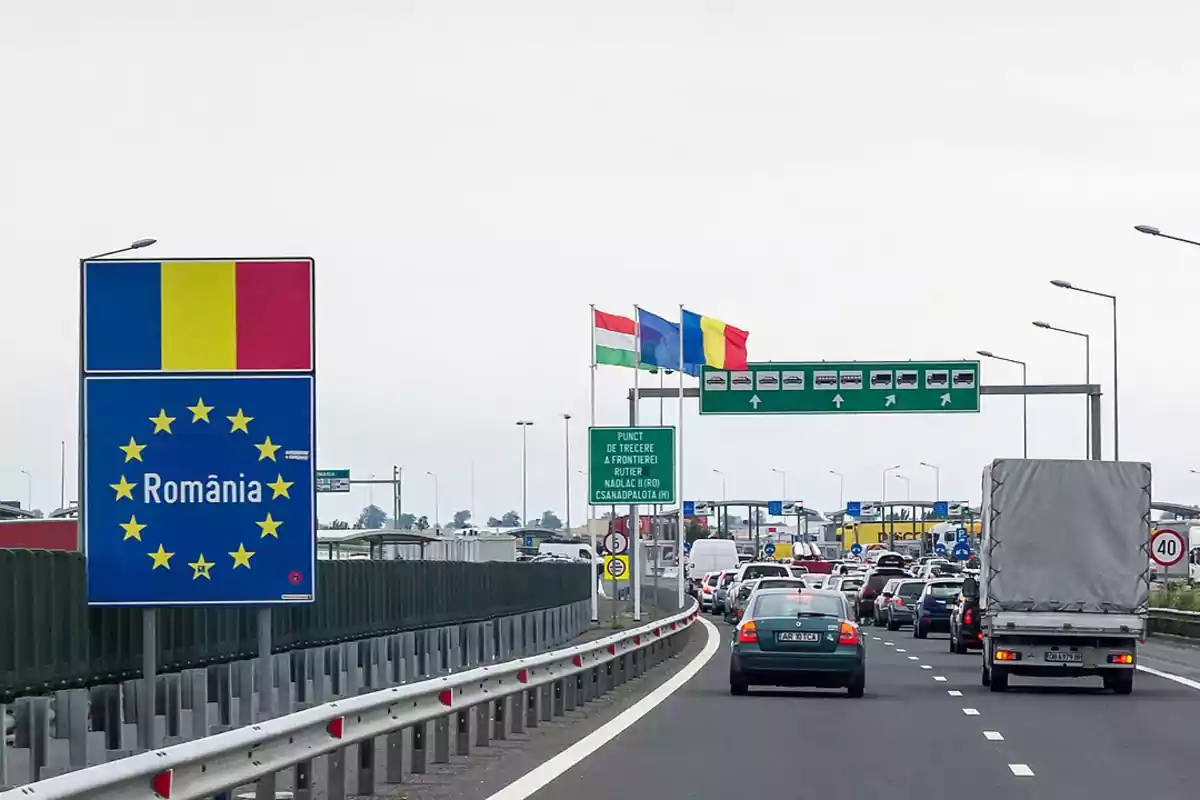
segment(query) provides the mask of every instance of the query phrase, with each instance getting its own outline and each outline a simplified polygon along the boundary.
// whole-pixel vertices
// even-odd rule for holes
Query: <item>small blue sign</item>
[[[954,558],[959,561],[966,560],[971,556],[971,549],[969,544],[964,541],[960,541],[955,544],[953,552]]]
[[[783,501],[768,501],[768,514],[774,516],[783,516]]]
[[[856,543],[851,546],[850,551],[853,555],[858,556],[863,552],[863,548],[860,543]]]
[[[940,556],[944,556],[946,553],[946,547],[944,543],[938,542],[935,547],[935,553]]]
[[[683,515],[686,517],[690,517],[695,516],[695,501],[683,501],[682,508],[683,506]]]
[[[688,540],[690,541],[685,541],[684,546],[684,550],[685,554],[690,552],[692,548],[692,541]]]
[[[861,501],[849,501],[846,505],[846,514],[849,516],[857,517],[861,516]]]
[[[775,544],[769,541],[764,547],[764,553],[769,557],[773,556],[776,550]]]
[[[84,377],[83,518],[89,604],[137,606],[312,603],[315,595],[315,380],[309,375],[176,377],[164,376]]]
[[[964,542],[969,541],[969,536],[967,530],[964,528],[958,528],[956,531],[956,540],[959,542]]]
[[[933,505],[933,516],[939,518],[946,518],[948,515],[948,508],[949,504],[948,501],[936,501]]]
[[[534,545],[534,539],[533,535],[529,534],[524,537],[524,548],[532,548]]]

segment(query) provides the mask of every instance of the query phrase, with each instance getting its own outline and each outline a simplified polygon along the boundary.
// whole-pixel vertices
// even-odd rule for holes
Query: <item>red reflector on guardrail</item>
[[[527,683],[528,679],[528,674],[526,669],[520,669],[517,674],[517,680],[522,683]]]
[[[615,645],[611,644],[607,648],[609,653],[615,655],[616,649]]]
[[[654,632],[656,637],[657,636],[661,636],[661,632],[662,634],[661,628],[655,628]]]
[[[670,625],[671,630],[675,630],[677,626],[678,625],[674,622],[673,621]]]
[[[447,689],[440,692],[438,696],[439,702],[443,705],[448,707],[452,705],[453,693],[451,690]]]
[[[582,659],[581,655],[573,655],[572,661],[574,666],[578,667],[582,667]]]
[[[151,787],[156,796],[167,800],[171,799],[173,779],[173,770],[169,769],[154,776],[151,781]]]
[[[338,717],[328,722],[326,728],[327,732],[332,738],[339,739],[343,738],[344,724],[344,717]]]
[[[641,638],[640,633],[639,635],[635,635],[634,640],[635,645],[640,645],[641,643]]]

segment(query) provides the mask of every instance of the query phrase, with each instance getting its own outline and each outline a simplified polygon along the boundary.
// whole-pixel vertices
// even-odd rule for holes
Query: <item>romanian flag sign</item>
[[[82,264],[81,338],[82,342],[81,509],[89,604],[110,606],[153,606],[312,603],[315,599],[315,361],[313,260],[281,259],[87,261]]]
[[[85,261],[83,276],[84,371],[91,373],[138,372],[179,372],[312,371],[314,359],[313,312],[313,262],[309,259],[253,260]]]

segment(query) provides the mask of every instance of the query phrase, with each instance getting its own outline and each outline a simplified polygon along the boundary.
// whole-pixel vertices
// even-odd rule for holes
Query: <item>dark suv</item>
[[[978,581],[971,575],[964,579],[960,596],[956,605],[951,611],[949,649],[951,653],[967,653],[970,649],[982,648],[982,640]]]
[[[874,609],[876,599],[888,581],[894,578],[903,578],[910,577],[905,569],[898,567],[877,567],[868,572],[863,583],[856,596],[855,603],[855,610],[856,618],[864,624],[874,620]]]

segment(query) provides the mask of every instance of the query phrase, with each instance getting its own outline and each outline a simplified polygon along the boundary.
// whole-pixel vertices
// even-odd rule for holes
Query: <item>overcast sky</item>
[[[1107,301],[1050,287],[1052,277],[1120,295],[1121,457],[1153,462],[1156,499],[1193,503],[1200,492],[1196,353],[1195,296],[1200,286],[1200,250],[1132,232],[1138,222],[1196,238],[1200,116],[1196,4],[1100,2],[965,4],[648,1],[210,2],[44,0],[0,5],[0,70],[6,122],[0,130],[0,206],[5,252],[0,264],[0,498],[24,499],[29,470],[35,507],[58,506],[59,440],[67,440],[67,499],[76,497],[77,258],[147,236],[160,241],[146,256],[312,254],[317,265],[320,464],[365,476],[405,467],[405,509],[434,517],[433,471],[440,476],[442,520],[470,504],[473,462],[477,518],[521,508],[519,418],[529,418],[529,513],[565,505],[563,412],[572,413],[572,473],[587,466],[589,306],[630,315],[634,303],[671,317],[679,304],[748,329],[751,360],[967,358],[981,348],[1028,361],[1030,383],[1082,381],[1082,340],[1032,328],[1034,318],[1093,334],[1092,374],[1105,384],[1105,457],[1111,457],[1111,326]],[[977,501],[982,464],[1021,453],[1021,400],[989,397],[978,416],[698,418],[694,402],[685,411],[685,497],[716,500],[724,470],[730,496],[779,497],[784,469],[792,497],[822,509],[838,504],[837,470],[846,475],[845,499],[879,499],[883,468],[901,463],[916,497],[933,499],[933,474],[917,462],[939,463],[944,497]],[[1083,398],[1032,398],[1028,406],[1031,457],[1084,455]],[[620,424],[631,371],[608,367],[598,371],[597,422]],[[369,497],[365,487],[346,497],[321,497],[320,517],[352,517]],[[985,363],[984,383],[1019,382],[1019,368]],[[584,516],[584,482],[573,474],[573,519]],[[642,421],[658,421],[658,403],[646,401]],[[904,497],[904,483],[890,479],[889,497]]]

